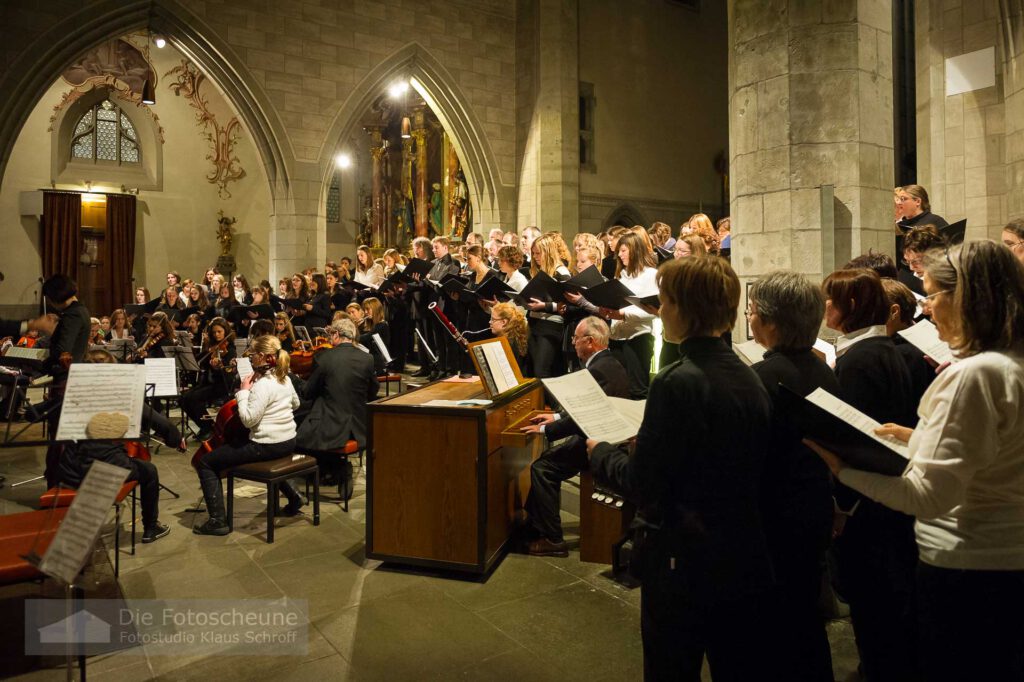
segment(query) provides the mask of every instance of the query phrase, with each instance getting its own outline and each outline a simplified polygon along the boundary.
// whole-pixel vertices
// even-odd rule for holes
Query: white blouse
[[[239,390],[236,394],[240,419],[245,426],[251,430],[250,438],[255,442],[269,444],[279,443],[295,438],[297,431],[293,412],[301,405],[291,381],[285,381],[282,385],[271,373],[255,381],[250,390]]]
[[[1024,409],[1024,354],[986,351],[953,364],[938,375],[924,395],[918,409],[920,420],[909,441],[910,465],[901,477],[885,476],[845,467],[838,478],[846,485],[891,508],[916,517],[915,529],[921,560],[935,566],[954,569],[995,570],[1024,570]]]
[[[610,338],[617,340],[627,340],[643,334],[652,334],[654,319],[658,317],[634,305],[630,305],[620,311],[624,316],[624,320],[612,320]],[[653,267],[646,267],[634,276],[630,276],[625,270],[621,271],[619,278],[620,282],[638,297],[644,297],[656,294],[659,292],[656,279],[657,269]]]
[[[373,288],[378,287],[385,278],[383,270],[378,264],[374,264],[365,271],[360,271],[357,267],[353,272],[355,281],[366,286]]]

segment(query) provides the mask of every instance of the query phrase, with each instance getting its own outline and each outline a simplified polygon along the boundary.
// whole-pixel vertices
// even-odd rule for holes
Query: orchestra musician
[[[570,417],[560,412],[543,414],[533,418],[530,425],[522,428],[525,433],[543,433],[549,443],[569,439],[544,451],[531,466],[531,488],[524,506],[526,514],[524,528],[528,554],[538,556],[568,556],[568,549],[564,539],[559,513],[561,483],[589,468],[587,457],[584,434]],[[608,349],[609,327],[605,321],[595,316],[590,316],[578,322],[573,338],[577,356],[608,396],[622,398],[629,398],[629,379],[623,366]],[[512,306],[506,303],[494,307],[492,315],[503,306]]]
[[[90,440],[63,444],[56,469],[58,483],[73,488],[79,488],[94,461],[101,461],[128,470],[126,481],[137,481],[140,493],[143,525],[142,543],[151,543],[169,534],[169,527],[159,522],[159,476],[157,468],[152,462],[129,456],[124,443],[110,440],[123,436],[123,428],[109,426],[104,423],[100,415],[95,415],[86,426],[86,434]]]
[[[118,308],[112,312],[110,318],[109,339],[115,340],[119,340],[132,338],[132,335],[128,320],[127,314],[123,308]]]
[[[295,349],[296,340],[293,327],[287,313],[279,312],[275,314],[274,326],[275,324],[275,333],[278,338],[284,351],[290,353]]]
[[[208,440],[212,432],[212,424],[207,418],[206,409],[214,401],[228,396],[230,387],[234,380],[233,366],[235,358],[234,335],[227,321],[217,316],[208,324],[206,334],[207,338],[201,353],[199,364],[203,371],[200,381],[195,387],[183,393],[180,398],[180,407],[199,428],[197,438],[201,441]]]
[[[209,517],[203,525],[193,528],[195,534],[223,536],[230,532],[226,518],[220,475],[225,469],[247,463],[278,459],[293,453],[296,443],[296,427],[293,411],[299,407],[299,398],[288,378],[290,358],[282,349],[276,336],[265,335],[253,339],[247,354],[251,358],[254,373],[243,379],[235,396],[238,404],[238,413],[243,425],[250,430],[248,441],[243,445],[223,444],[200,459],[197,465],[197,471]],[[299,513],[305,501],[287,482],[282,482],[278,489],[289,499],[282,515],[293,516]],[[276,504],[277,500],[268,500],[268,504]]]
[[[174,330],[167,315],[163,312],[158,311],[153,313],[147,321],[147,336],[136,352],[137,359],[174,357],[166,355],[165,348],[178,345]]]
[[[355,440],[361,448],[366,445],[367,427],[367,403],[376,399],[379,386],[372,357],[354,345],[359,335],[355,324],[350,320],[343,319],[333,322],[327,329],[328,338],[333,347],[316,355],[313,371],[303,389],[303,399],[312,402],[309,414],[299,426],[297,440],[299,448],[314,451],[325,451],[343,447],[348,440]],[[337,475],[342,472],[327,470],[328,475]]]
[[[360,344],[369,349],[374,361],[375,371],[379,374],[384,373],[386,361],[373,340],[373,335],[377,334],[387,348],[391,337],[389,325],[385,319],[384,306],[378,298],[370,297],[364,300],[362,309],[363,315],[362,327],[365,331],[360,335],[358,340]]]

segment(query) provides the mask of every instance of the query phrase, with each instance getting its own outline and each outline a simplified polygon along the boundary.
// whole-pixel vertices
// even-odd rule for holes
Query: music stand
[[[130,355],[136,351],[137,345],[133,338],[127,338],[123,339],[112,339],[102,348],[112,354],[119,362],[127,362]]]
[[[430,363],[432,372],[436,372],[438,369],[439,359],[427,343],[418,327],[414,327],[414,333],[416,334],[418,341],[426,352]]]

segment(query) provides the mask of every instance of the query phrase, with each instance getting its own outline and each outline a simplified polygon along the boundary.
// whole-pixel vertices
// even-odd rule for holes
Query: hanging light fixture
[[[145,57],[148,72],[143,84],[141,96],[142,102],[147,105],[154,105],[156,102],[155,85],[149,76],[153,74],[150,59],[150,47],[152,40],[152,31],[149,24],[149,20],[147,20],[147,37],[145,53]]]
[[[411,119],[407,116],[403,116],[401,124],[401,138],[406,139],[411,138]]]

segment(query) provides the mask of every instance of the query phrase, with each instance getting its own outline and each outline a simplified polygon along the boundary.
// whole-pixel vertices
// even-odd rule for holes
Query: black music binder
[[[859,430],[853,426],[811,402],[785,385],[780,384],[779,398],[781,412],[793,423],[803,436],[834,452],[848,465],[856,469],[893,476],[901,476],[908,465],[908,459],[900,453]]]
[[[405,267],[402,273],[403,280],[411,280],[413,275],[419,275],[422,279],[430,272],[433,266],[432,262],[417,258],[412,258]]]
[[[232,307],[227,318],[232,322],[239,322],[245,319],[250,319],[247,313],[252,312],[257,314],[257,319],[274,319],[274,312],[272,308],[269,304],[258,304],[249,306],[241,305]]]
[[[583,294],[587,301],[596,306],[615,310],[619,310],[631,305],[627,298],[637,295],[617,279],[610,279],[596,286],[588,288]]]
[[[153,299],[144,304],[130,304],[125,306],[125,313],[131,315],[150,314],[156,311],[160,304],[160,297]]]

